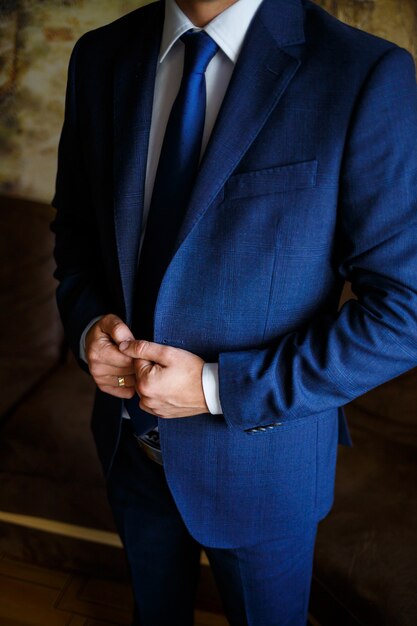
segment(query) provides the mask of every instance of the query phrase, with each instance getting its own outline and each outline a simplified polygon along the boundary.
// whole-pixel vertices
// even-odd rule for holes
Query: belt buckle
[[[136,440],[138,444],[143,451],[149,459],[153,461],[162,466],[163,465],[162,456],[161,450],[147,443],[141,439],[138,435],[134,434]]]

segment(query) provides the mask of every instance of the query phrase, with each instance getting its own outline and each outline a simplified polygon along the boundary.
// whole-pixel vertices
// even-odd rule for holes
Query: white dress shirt
[[[218,15],[201,29],[195,26],[179,7],[174,0],[165,0],[165,18],[156,74],[145,183],[143,224],[140,249],[142,245],[156,172],[165,131],[171,109],[179,89],[182,77],[184,56],[184,43],[179,39],[188,29],[205,30],[218,45],[219,49],[210,62],[205,72],[206,84],[206,112],[200,160],[205,150],[249,26],[262,0],[238,0]],[[205,363],[203,367],[202,382],[206,403],[211,414],[222,413],[219,392],[218,363]],[[84,331],[80,343],[80,355],[85,361],[85,337],[89,329],[99,318],[94,318]],[[124,408],[123,417],[130,418],[127,412]]]

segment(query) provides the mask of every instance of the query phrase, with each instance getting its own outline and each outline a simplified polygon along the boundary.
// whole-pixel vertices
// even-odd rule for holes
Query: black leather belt
[[[155,441],[155,437],[150,436],[146,435],[139,437],[138,435],[134,434],[136,440],[138,444],[148,458],[162,466],[163,465],[162,456],[161,450],[159,444]]]

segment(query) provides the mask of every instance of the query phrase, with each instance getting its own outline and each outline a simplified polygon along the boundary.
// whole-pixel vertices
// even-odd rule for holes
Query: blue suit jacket
[[[154,341],[183,348],[219,364],[220,394],[224,415],[201,414],[185,419],[159,420],[166,475],[173,494],[190,532],[203,544],[227,548],[263,540],[324,517],[332,505],[337,442],[349,438],[340,406],[417,364],[417,105],[414,67],[411,55],[393,44],[344,25],[307,0],[264,0],[250,27],[206,151],[172,258],[163,280],[156,305]],[[155,72],[163,24],[164,2],[154,2],[109,25],[86,34],[76,45],[70,62],[65,121],[60,144],[54,222],[59,306],[69,342],[77,355],[81,331],[94,316],[116,312],[130,325],[144,195],[144,182]],[[109,473],[120,431],[121,401],[98,391],[92,425],[105,473]],[[344,280],[350,280],[357,298],[337,309]]]

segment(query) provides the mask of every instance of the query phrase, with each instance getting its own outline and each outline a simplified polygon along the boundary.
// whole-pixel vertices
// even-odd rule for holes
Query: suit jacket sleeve
[[[270,424],[278,419],[287,421],[301,418],[345,404],[356,397],[417,365],[417,99],[414,63],[410,54],[394,46],[373,67],[361,91],[348,131],[341,173],[336,240],[338,272],[349,281],[358,300],[351,299],[337,312],[330,312],[314,318],[304,327],[280,337],[266,348],[219,353],[220,399],[228,426],[243,429]]]
[[[64,122],[58,150],[58,166],[55,195],[51,203],[57,210],[56,216],[50,227],[55,234],[55,245],[54,254],[57,266],[54,276],[59,282],[57,293],[57,302],[66,335],[71,348],[84,370],[88,367],[79,357],[79,344],[82,333],[91,320],[110,312],[103,295],[102,276],[99,265],[98,234],[83,163],[84,158],[82,149],[77,110],[76,75],[77,56],[82,37],[74,47],[69,66]]]

